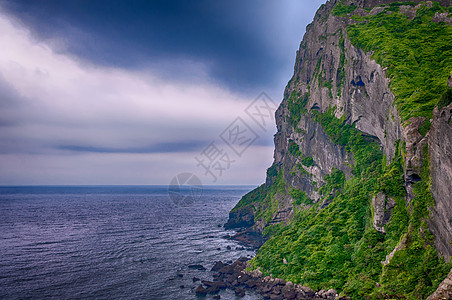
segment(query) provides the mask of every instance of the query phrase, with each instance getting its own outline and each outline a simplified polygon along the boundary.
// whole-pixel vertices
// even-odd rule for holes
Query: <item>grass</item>
[[[304,191],[297,189],[292,188],[291,190],[290,188],[289,195],[294,199],[294,203],[295,205],[299,205],[304,204],[309,205],[313,203],[312,199],[310,199]]]
[[[296,157],[301,156],[302,154],[299,148],[299,145],[295,143],[292,139],[290,139],[288,149],[291,154]]]
[[[443,94],[439,103],[438,102],[438,107],[441,108],[447,106],[452,103],[452,88],[448,87],[447,91]]]
[[[232,211],[235,211],[242,207],[249,205],[253,203],[257,203],[261,202],[265,199],[267,192],[267,188],[266,190],[265,183],[257,188],[251,191],[242,197],[241,199],[233,209]]]
[[[390,15],[383,12],[375,16],[359,18],[364,21],[350,26],[346,29],[351,41],[355,46],[366,51],[374,51],[372,57],[383,67],[387,67],[386,75],[391,79],[390,87],[395,96],[395,102],[403,122],[413,117],[426,117],[427,120],[432,118],[432,110],[439,102],[442,96],[447,90],[447,80],[452,70],[452,27],[444,23],[435,23],[431,21],[436,12],[447,12],[446,8],[441,7],[437,2],[434,2],[431,8],[424,5],[419,8],[414,19],[410,20],[398,10],[399,4],[391,5],[390,10],[394,12]]]
[[[301,162],[304,166],[309,167],[314,165],[315,163],[312,157],[307,156],[303,156],[305,157],[302,157]]]
[[[345,17],[349,14],[355,11],[356,7],[355,5],[349,6],[344,5],[342,0],[333,8],[332,13],[332,14],[336,16]]]
[[[301,118],[301,115],[307,112],[306,106],[308,102],[309,98],[309,93],[304,93],[306,94],[302,95],[298,92],[294,91],[292,91],[288,100],[288,108],[290,112],[289,121],[289,122],[295,129],[298,124]]]

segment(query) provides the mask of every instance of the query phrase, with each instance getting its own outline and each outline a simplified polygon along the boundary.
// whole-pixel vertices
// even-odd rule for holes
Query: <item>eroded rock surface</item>
[[[428,222],[431,230],[435,237],[435,244],[437,249],[448,261],[452,256],[452,164],[452,104],[444,108],[434,110],[434,117],[429,135],[430,169],[431,175],[431,190],[435,201],[435,205],[431,212],[432,216]]]

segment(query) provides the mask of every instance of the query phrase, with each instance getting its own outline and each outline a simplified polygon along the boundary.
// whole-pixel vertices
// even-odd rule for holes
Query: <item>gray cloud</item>
[[[307,23],[311,20],[317,8],[325,1],[321,0],[311,1],[288,0],[276,2],[271,0],[229,1],[214,1],[204,0],[193,2],[180,0],[170,1],[143,1],[115,2],[104,0],[93,2],[89,0],[45,2],[32,2],[24,0],[2,1],[4,8],[29,27],[38,39],[45,40],[57,45],[59,49],[100,65],[132,69],[151,68],[156,73],[172,80],[176,79],[193,81],[207,78],[230,89],[253,94],[259,93],[263,88],[281,94],[285,84],[291,75],[295,54]],[[61,46],[60,40],[65,40],[65,45]]]
[[[189,51],[174,60],[149,56],[143,59],[143,65],[152,67],[134,68],[117,64],[103,64],[93,58],[80,56],[66,49],[77,40],[67,41],[57,34],[44,37],[28,29],[30,22],[18,22],[17,14],[14,18],[0,11],[0,42],[2,49],[0,66],[0,184],[165,184],[178,172],[192,171],[203,175],[203,170],[196,166],[195,157],[213,141],[225,151],[231,151],[219,138],[219,134],[238,116],[244,118],[261,136],[242,157],[234,157],[235,163],[219,183],[231,183],[258,184],[264,180],[265,170],[272,162],[274,124],[264,132],[246,116],[244,110],[257,95],[231,91],[231,83],[219,75],[211,78],[213,65],[225,69],[236,54],[222,60],[221,51],[215,56],[192,56]],[[269,19],[258,39],[262,41],[276,37],[276,42],[265,44],[282,57],[288,44],[281,41],[287,38],[277,34],[285,27],[275,19]],[[240,27],[246,16],[246,8],[242,13],[226,14],[223,23],[230,35]],[[192,76],[182,81],[175,73],[179,64],[182,69],[190,70]],[[274,12],[282,16],[289,14],[294,8],[274,6]],[[255,34],[256,28],[244,27],[238,39]],[[268,2],[263,8],[256,10],[261,21],[266,18],[265,11],[269,6]],[[253,63],[248,65],[237,61],[248,69],[244,76],[252,76]],[[72,29],[81,34],[69,37],[75,39],[86,33],[82,27]],[[270,72],[283,72],[270,64],[264,67]],[[240,71],[231,64],[230,75]],[[243,86],[248,84],[243,78],[237,77]],[[262,81],[257,85],[250,80],[249,84],[255,89]],[[234,51],[233,45],[226,51]]]

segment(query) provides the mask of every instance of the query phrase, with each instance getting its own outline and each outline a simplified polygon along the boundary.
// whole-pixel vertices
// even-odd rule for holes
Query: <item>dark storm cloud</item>
[[[61,150],[66,150],[76,152],[106,153],[127,153],[131,154],[160,153],[175,153],[188,152],[199,151],[209,143],[209,141],[178,141],[180,142],[158,143],[149,146],[120,148],[102,147],[87,146],[71,145],[65,145],[56,147],[56,149]]]
[[[192,79],[198,75],[192,64],[181,65],[180,61],[191,61],[195,63],[201,63],[209,78],[232,89],[254,93],[264,87],[270,89],[280,82],[280,73],[291,65],[306,22],[302,15],[304,9],[311,13],[321,2],[299,2],[295,4],[299,9],[298,16],[288,16],[283,7],[295,6],[293,1],[209,1],[205,0],[199,1],[146,1],[142,0],[126,1],[91,0],[53,1],[6,0],[1,4],[29,27],[41,39],[63,38],[67,44],[69,52],[99,64],[136,69],[147,67],[154,68],[162,75],[182,79]]]

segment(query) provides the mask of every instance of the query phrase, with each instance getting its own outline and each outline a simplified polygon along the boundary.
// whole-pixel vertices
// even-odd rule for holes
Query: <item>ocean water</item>
[[[243,256],[253,256],[254,252],[248,249],[242,250],[236,242],[225,238],[227,234],[231,235],[235,232],[225,230],[222,226],[227,220],[229,210],[237,203],[241,196],[253,188],[240,186],[218,187],[205,187],[201,195],[194,202],[180,203],[168,197],[168,188],[164,186],[96,186],[92,187],[0,187],[0,299],[196,299],[194,290],[200,283],[193,283],[193,278],[210,279],[212,274],[209,270],[215,261],[220,260],[224,262]],[[232,291],[221,291],[221,299],[234,299]],[[188,267],[191,263],[206,266],[206,271],[194,270]],[[257,295],[247,294],[246,299],[259,299]]]

